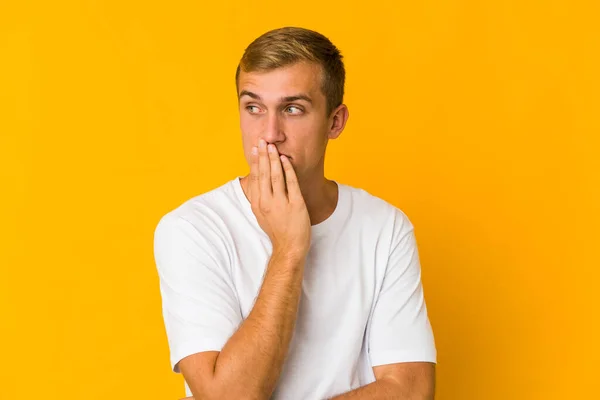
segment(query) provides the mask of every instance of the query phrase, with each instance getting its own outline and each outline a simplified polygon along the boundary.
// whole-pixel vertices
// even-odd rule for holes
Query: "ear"
[[[341,134],[345,127],[347,121],[349,117],[349,113],[348,108],[345,104],[342,104],[333,110],[329,119],[329,126],[328,139],[336,139]]]

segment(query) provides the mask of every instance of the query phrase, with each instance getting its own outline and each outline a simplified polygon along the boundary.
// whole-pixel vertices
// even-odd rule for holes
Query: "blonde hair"
[[[236,71],[236,89],[239,94],[239,79],[240,71],[249,72],[266,72],[302,61],[314,62],[320,65],[322,70],[322,80],[321,89],[326,98],[327,104],[327,116],[343,102],[345,77],[345,70],[340,51],[334,46],[330,40],[320,33],[305,28],[293,27],[283,27],[265,33],[253,41],[245,50]]]

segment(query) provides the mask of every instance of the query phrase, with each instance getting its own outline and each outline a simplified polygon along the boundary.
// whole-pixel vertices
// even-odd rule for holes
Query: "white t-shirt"
[[[328,219],[312,227],[311,245],[306,260],[297,320],[287,356],[272,399],[299,400],[319,400],[347,392],[375,381],[372,366],[399,362],[420,361],[436,362],[436,350],[423,293],[419,257],[412,223],[400,209],[362,190],[338,182],[338,205]],[[155,230],[154,252],[160,283],[163,316],[170,350],[171,368],[179,373],[177,363],[184,357],[203,351],[220,351],[250,312],[260,288],[272,249],[271,241],[258,223],[237,177],[222,186],[190,199],[162,217]],[[186,383],[186,395],[192,395]]]

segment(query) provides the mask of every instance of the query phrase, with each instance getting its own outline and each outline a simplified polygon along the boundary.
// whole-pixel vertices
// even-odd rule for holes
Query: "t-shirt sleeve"
[[[421,279],[421,270],[418,250],[413,227],[406,215],[396,209],[392,234],[390,252],[380,292],[378,296],[370,323],[369,353],[372,366],[395,363],[419,361],[436,362],[436,349],[431,325],[428,316]]]
[[[171,366],[174,372],[179,372],[178,362],[183,358],[195,353],[205,351],[220,351],[242,321],[241,311],[229,270],[229,262],[221,238],[209,229],[199,229],[183,218],[167,214],[159,222],[154,233],[154,255],[159,278],[163,317],[169,346]]]

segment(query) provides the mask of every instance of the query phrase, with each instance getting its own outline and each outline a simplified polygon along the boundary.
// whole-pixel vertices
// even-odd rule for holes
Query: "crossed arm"
[[[435,392],[435,364],[428,362],[407,362],[375,366],[373,370],[377,381],[343,394],[338,395],[328,400],[360,400],[364,399],[375,400],[433,400]],[[194,397],[187,397],[181,400],[195,400]]]
[[[403,363],[388,364],[372,367],[377,381],[361,387],[349,392],[334,397],[329,400],[359,400],[363,399],[382,400],[433,400],[435,389],[435,364],[428,362],[407,362]]]
[[[186,400],[228,399],[242,400],[269,399],[274,389],[286,357],[290,339],[294,328],[304,266],[302,261],[274,255],[270,260],[264,281],[252,311],[230,338],[220,352],[208,351],[192,354],[180,360],[179,367],[194,396]],[[389,315],[396,314],[396,308],[385,309],[381,304],[393,304],[392,289],[399,287],[402,291],[404,286],[392,285],[395,279],[389,279],[380,296],[380,307],[376,309],[374,316],[378,329],[372,333],[371,353],[380,365],[373,366],[375,382],[345,393],[340,393],[327,400],[364,399],[433,400],[435,387],[435,364],[431,362],[405,362],[382,364],[387,348],[380,344],[395,340],[402,331],[402,326],[395,326],[395,330],[387,329],[390,321]],[[423,298],[420,285],[412,284],[407,292],[417,299]],[[413,273],[412,281],[418,282],[418,274]],[[205,294],[213,290],[207,287]],[[414,341],[408,346],[417,346]],[[391,271],[388,277],[395,277]],[[403,278],[409,278],[405,272]]]
[[[307,248],[279,240],[270,239],[283,245],[274,246],[257,299],[248,317],[242,320],[232,293],[220,266],[227,262],[209,253],[201,246],[212,241],[207,232],[198,232],[179,219],[157,230],[157,264],[161,280],[161,290],[167,309],[167,329],[174,338],[172,356],[189,386],[195,400],[227,399],[244,400],[268,399],[273,393],[285,360],[296,320]],[[354,399],[432,400],[434,393],[434,364],[430,362],[383,363],[391,343],[401,343],[405,349],[422,349],[421,335],[429,347],[427,320],[420,280],[418,257],[411,225],[397,213],[394,226],[393,243],[386,272],[372,319],[371,348],[372,361],[378,364],[373,369],[376,382],[337,396],[333,400]],[[295,213],[300,214],[299,208],[290,199],[290,206],[278,205],[285,220]],[[288,193],[300,191],[289,178],[294,172],[286,161]],[[228,331],[233,333],[222,347],[216,337],[223,337]],[[221,351],[200,351],[199,347],[221,348]],[[201,346],[197,344],[197,337],[208,338]],[[210,321],[209,326],[205,323],[185,324],[189,321]],[[202,254],[187,257],[191,249]],[[258,182],[254,160],[254,183]],[[218,335],[214,335],[215,325],[219,327]],[[201,270],[209,277],[197,275]],[[223,305],[217,311],[213,304]],[[199,298],[190,293],[203,293]],[[263,164],[266,151],[262,148]],[[190,355],[180,358],[185,352]],[[432,359],[431,351],[427,359]],[[414,357],[422,357],[415,352]]]
[[[220,352],[208,351],[192,354],[180,360],[179,367],[194,396],[186,400],[228,399],[242,400],[268,399],[272,394],[284,363],[295,320],[302,279],[303,261],[275,255],[270,260],[263,284],[252,311],[230,338]],[[409,303],[421,305],[422,293],[417,272],[401,274],[405,281],[410,278],[411,283],[398,285],[395,277],[403,271],[389,270],[387,283],[382,290],[379,307],[373,317],[379,329],[372,331],[371,353],[380,365],[373,366],[375,382],[345,393],[340,393],[327,400],[364,399],[433,400],[435,387],[435,364],[431,362],[405,362],[382,364],[387,348],[382,344],[395,340],[404,329],[397,325],[392,329],[388,329],[393,321],[389,316],[397,313],[395,307],[385,308],[382,304],[393,304],[397,299],[392,290],[404,290],[417,300]],[[204,293],[208,295],[213,288],[206,287]],[[409,342],[408,346],[417,346],[418,342]]]

